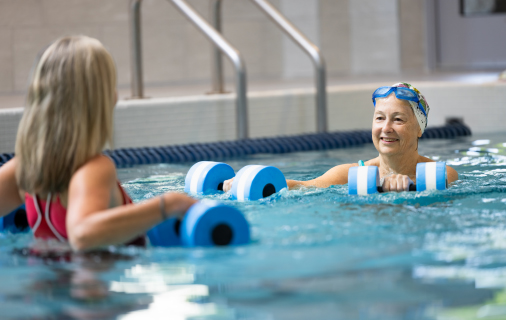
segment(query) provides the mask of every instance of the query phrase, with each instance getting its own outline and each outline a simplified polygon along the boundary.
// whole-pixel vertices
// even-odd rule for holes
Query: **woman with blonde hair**
[[[26,106],[19,126],[15,149],[15,157],[0,168],[0,216],[5,215],[25,201],[28,221],[36,238],[55,239],[68,242],[75,251],[95,249],[108,245],[129,243],[144,244],[144,232],[171,216],[181,216],[197,201],[183,194],[167,193],[139,204],[134,204],[118,182],[114,162],[101,153],[107,143],[111,143],[113,127],[113,108],[117,101],[116,86],[116,71],[112,57],[98,40],[84,36],[72,36],[58,39],[44,51],[34,69],[28,93]]]

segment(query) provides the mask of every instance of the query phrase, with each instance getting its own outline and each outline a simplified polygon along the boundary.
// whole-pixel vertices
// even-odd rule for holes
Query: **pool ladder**
[[[246,67],[241,53],[226,40],[221,33],[221,0],[211,0],[211,25],[184,0],[168,0],[213,43],[212,93],[225,93],[223,75],[222,55],[225,54],[233,64],[235,72],[236,94],[236,133],[238,139],[249,139],[247,98]],[[320,50],[271,4],[266,0],[250,0],[263,12],[295,42],[312,60],[315,70],[316,102],[316,127],[318,133],[327,132],[326,70],[325,62]],[[141,6],[142,0],[130,0],[130,24],[132,53],[131,57],[132,75],[131,83],[132,99],[144,99],[143,86],[142,53],[141,34]]]

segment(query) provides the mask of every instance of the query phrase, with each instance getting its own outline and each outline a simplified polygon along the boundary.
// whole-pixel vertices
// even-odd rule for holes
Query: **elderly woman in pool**
[[[375,148],[379,151],[379,156],[365,162],[365,166],[378,166],[384,192],[385,191],[406,191],[416,178],[416,164],[424,162],[432,162],[434,161],[418,154],[418,140],[422,135],[426,127],[429,107],[424,97],[417,89],[406,83],[397,83],[390,87],[380,87],[373,94],[373,102],[375,109],[372,125],[372,137]],[[326,188],[332,185],[344,184],[348,183],[348,168],[359,165],[357,163],[337,165],[321,176],[312,180],[304,181],[287,180],[288,187],[293,188],[301,186]],[[447,166],[447,175],[449,184],[458,179],[458,173],[452,168]],[[231,190],[232,180],[227,180],[224,185],[225,191]]]

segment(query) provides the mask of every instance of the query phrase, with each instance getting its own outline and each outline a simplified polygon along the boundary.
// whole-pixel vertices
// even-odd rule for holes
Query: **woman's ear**
[[[422,135],[422,132],[420,127],[418,130],[418,137],[419,139]]]

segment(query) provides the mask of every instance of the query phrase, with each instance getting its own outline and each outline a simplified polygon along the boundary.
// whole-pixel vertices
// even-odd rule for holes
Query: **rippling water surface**
[[[0,235],[0,311],[9,318],[128,319],[441,319],[506,319],[506,134],[490,134],[454,140],[420,141],[420,153],[453,166],[458,171],[460,180],[445,191],[391,193],[367,196],[348,196],[346,186],[336,186],[326,189],[313,188],[282,192],[263,200],[239,203],[224,193],[204,198],[218,199],[242,210],[251,225],[253,241],[247,246],[223,248],[156,248],[140,249],[110,248],[107,254],[92,254],[84,257],[62,256],[39,258],[31,256],[24,250],[32,240],[31,235]],[[274,165],[290,179],[306,180],[318,177],[334,165],[377,157],[373,145],[366,147],[282,155],[259,155],[239,160],[227,161],[236,171],[248,164]],[[119,170],[119,178],[136,203],[169,191],[183,192],[185,175],[192,164],[144,166]]]

